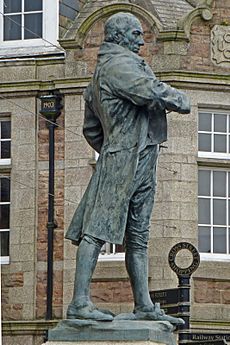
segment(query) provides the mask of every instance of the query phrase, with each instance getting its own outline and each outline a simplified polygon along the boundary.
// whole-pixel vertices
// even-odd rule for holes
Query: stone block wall
[[[67,30],[73,22],[73,21],[78,14],[81,8],[85,2],[85,0],[59,0],[59,37],[62,38],[65,34]]]
[[[47,206],[48,186],[48,130],[44,120],[33,115],[38,113],[39,106],[36,102],[38,89],[49,91],[50,80],[64,93],[64,108],[55,131],[55,218],[58,226],[54,233],[54,293],[53,310],[55,319],[62,318],[72,297],[75,266],[76,247],[64,238],[64,234],[89,182],[93,169],[94,153],[83,137],[82,130],[84,111],[83,92],[94,70],[99,46],[103,39],[103,19],[92,26],[84,42],[83,48],[67,49],[65,60],[51,61],[31,61],[0,64],[1,81],[14,97],[9,103],[6,99],[0,99],[1,110],[11,112],[12,128],[12,207],[11,224],[10,265],[2,266],[2,295],[4,320],[44,320],[46,308]],[[219,106],[223,108],[230,106],[228,98],[229,81],[221,81],[221,76],[228,75],[228,69],[221,64],[217,66],[211,59],[211,31],[216,24],[229,27],[228,18],[230,17],[228,0],[216,0],[213,19],[207,22],[198,18],[193,22],[189,41],[166,41],[158,40],[158,31],[142,19],[146,44],[142,49],[141,54],[153,68],[160,79],[186,91],[191,98],[192,110],[190,115],[169,114],[169,140],[161,150],[158,166],[158,182],[155,206],[151,223],[151,231],[149,247],[149,282],[150,290],[177,287],[177,278],[168,266],[167,253],[174,244],[183,240],[197,244],[197,119],[199,106]],[[226,263],[203,262],[194,276],[192,300],[192,313],[193,319],[227,320],[229,313],[229,273]],[[117,313],[132,310],[132,294],[125,267],[124,261],[99,261],[92,284],[92,298],[94,302]],[[64,35],[72,20],[62,7],[61,19],[62,33]],[[28,340],[28,344],[42,343],[40,334],[39,340]],[[82,2],[75,2],[77,12],[81,7]],[[20,90],[13,86],[14,82],[20,82]],[[12,344],[9,335],[5,344]],[[18,343],[25,341],[22,335]],[[71,1],[62,0],[68,5]],[[100,4],[109,4],[108,0]],[[23,89],[23,96],[18,92]]]
[[[200,320],[204,319],[209,320],[229,320],[229,311],[230,307],[229,292],[230,291],[229,286],[230,283],[228,262],[214,261],[213,262],[203,261],[200,266],[199,270],[194,274],[193,287],[194,292],[192,296],[192,315],[193,319]]]
[[[12,125],[12,135],[11,148],[12,154],[11,165],[7,170],[11,176],[10,260],[10,265],[2,265],[2,315],[4,321],[13,321],[15,326],[19,322],[24,321],[28,323],[40,318],[44,319],[46,306],[46,262],[47,232],[46,228],[47,216],[48,182],[48,131],[45,121],[39,115],[40,103],[36,100],[39,96],[36,81],[41,79],[56,75],[63,76],[62,70],[62,61],[58,57],[57,61],[52,60],[44,65],[41,61],[37,62],[29,60],[25,62],[12,61],[0,64],[1,81],[3,86],[7,83],[9,93],[1,93],[0,105],[3,112],[9,114]],[[54,273],[55,277],[54,290],[54,317],[62,317],[63,275],[63,236],[64,174],[63,170],[64,150],[64,113],[58,120],[58,126],[55,132],[55,147],[56,151],[55,160],[56,175],[55,180],[55,218],[59,227],[55,230],[54,241]],[[21,93],[17,88],[20,81]],[[24,64],[24,69],[19,68]],[[27,330],[27,334],[33,333]],[[19,340],[24,339],[23,335]]]
[[[230,283],[229,281],[221,280],[216,280],[211,278],[209,279],[202,278],[198,278],[194,280],[194,301],[195,303],[216,304],[230,304]]]
[[[228,4],[227,6],[225,1],[217,0],[215,3],[215,8],[213,11],[213,19],[205,23],[205,22],[200,19],[195,20],[192,25],[191,32],[191,38],[188,49],[188,55],[183,57],[181,63],[181,67],[188,70],[200,72],[227,73],[226,69],[222,67],[224,63],[214,64],[211,58],[212,49],[213,49],[211,38],[211,31],[214,29],[215,25],[223,26],[229,29],[230,23],[229,19],[230,13],[230,9]],[[189,59],[187,58],[189,55]]]
[[[3,111],[7,109],[12,123],[12,140],[11,144],[12,154],[11,183],[11,220],[10,243],[10,265],[2,265],[2,299],[4,303],[2,305],[2,314],[3,320],[25,320],[32,319],[34,315],[35,274],[34,269],[36,252],[34,246],[36,235],[36,189],[34,189],[36,181],[36,146],[37,142],[36,137],[36,116],[33,115],[36,111],[36,103],[34,97],[21,97],[12,99],[5,98],[0,100],[0,106]]]

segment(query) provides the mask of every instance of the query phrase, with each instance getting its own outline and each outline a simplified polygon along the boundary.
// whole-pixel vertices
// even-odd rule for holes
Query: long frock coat
[[[130,199],[132,195],[132,186],[138,163],[139,153],[148,145],[159,144],[167,140],[167,129],[166,110],[189,114],[190,106],[187,96],[182,92],[177,90],[158,80],[150,68],[141,57],[125,48],[113,43],[104,42],[101,46],[98,56],[98,60],[94,75],[84,95],[85,101],[85,114],[83,132],[86,139],[93,149],[100,153],[95,169],[87,189],[78,207],[75,212],[65,237],[78,245],[84,233],[111,243],[122,244],[126,227]]]

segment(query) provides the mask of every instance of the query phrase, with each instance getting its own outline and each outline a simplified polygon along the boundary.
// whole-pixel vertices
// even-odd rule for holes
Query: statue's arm
[[[110,69],[105,73],[110,77],[106,80],[111,90],[116,96],[130,100],[133,103],[138,106],[146,106],[151,109],[156,107],[172,111],[176,111],[182,113],[190,113],[190,103],[188,97],[182,92],[158,80],[147,65],[144,69],[142,64],[135,63],[131,60],[125,58],[123,61],[109,66]]]
[[[92,148],[99,153],[100,153],[103,142],[104,137],[103,133],[103,129],[101,123],[99,119],[94,112],[93,109],[91,100],[92,100],[90,93],[90,88],[85,92],[84,96],[85,100],[85,112],[84,116],[83,133],[84,136],[87,141]]]
[[[161,108],[165,109],[169,111],[175,111],[183,114],[190,113],[191,105],[190,106],[190,101],[186,94],[185,93],[174,88],[165,83],[161,82],[160,81],[156,79],[154,82],[154,87],[158,96],[158,102]]]

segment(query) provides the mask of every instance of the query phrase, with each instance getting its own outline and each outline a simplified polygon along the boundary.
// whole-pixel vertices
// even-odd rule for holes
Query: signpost
[[[40,112],[44,117],[48,123],[49,133],[49,172],[48,195],[48,211],[47,234],[47,241],[48,245],[47,256],[47,302],[46,319],[51,321],[52,317],[52,309],[53,287],[53,233],[56,226],[54,218],[54,171],[55,167],[54,163],[55,145],[55,128],[57,127],[56,120],[60,115],[62,106],[61,103],[61,99],[62,99],[60,94],[51,94],[49,95],[41,96],[41,108]]]
[[[191,344],[192,345],[223,345],[227,344],[226,341],[230,341],[230,334],[222,333],[192,333],[190,330],[190,278],[192,274],[199,267],[200,259],[199,251],[191,244],[186,242],[180,242],[171,248],[168,257],[168,261],[171,268],[177,275],[179,283],[177,288],[153,291],[149,293],[154,303],[156,302],[160,303],[166,313],[173,316],[183,318],[186,324],[179,327],[179,345]],[[192,254],[193,260],[189,267],[183,268],[179,267],[175,262],[176,256],[180,250],[188,250]]]
[[[168,261],[171,268],[177,275],[179,283],[178,286],[178,296],[179,294],[178,303],[179,312],[178,310],[178,316],[184,318],[185,324],[180,327],[179,338],[179,345],[183,343],[184,336],[183,334],[183,330],[188,330],[190,327],[190,277],[196,270],[199,266],[200,262],[200,257],[199,253],[195,247],[191,244],[187,242],[180,242],[173,246],[170,251],[168,255]],[[175,261],[176,256],[180,250],[187,250],[192,254],[193,260],[189,267],[184,268],[178,267]]]
[[[174,289],[161,290],[157,291],[150,292],[150,296],[154,302],[159,302],[162,306],[166,313],[175,316],[183,318],[186,324],[180,327],[179,340],[179,344],[182,344],[184,337],[182,331],[185,330],[189,330],[190,312],[190,278],[193,272],[198,268],[200,261],[200,256],[196,248],[192,244],[185,242],[180,242],[173,246],[170,251],[168,257],[168,261],[171,268],[177,275],[179,281],[178,288]],[[179,267],[175,262],[176,256],[180,250],[188,250],[192,254],[193,260],[190,266],[183,268]]]
[[[178,302],[179,304],[179,292],[178,288],[173,288],[175,289],[171,289],[159,290],[150,292],[151,299],[155,302],[160,303],[166,313],[170,315],[177,316],[179,309]]]

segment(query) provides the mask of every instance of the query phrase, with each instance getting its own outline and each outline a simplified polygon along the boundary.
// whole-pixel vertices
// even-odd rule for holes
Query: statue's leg
[[[134,252],[126,250],[126,265],[127,271],[129,275],[133,293],[135,307],[134,311],[141,310],[148,310],[153,309],[153,304],[150,298],[148,290],[148,272],[147,265],[148,267],[147,257],[146,253]]]
[[[135,309],[134,310],[135,312],[139,310],[152,310],[154,307],[149,294],[148,281],[148,264],[147,245],[149,233],[148,224],[145,223],[147,215],[143,218],[141,223],[137,225],[138,214],[135,215],[136,208],[134,199],[132,199],[130,206],[128,227],[127,227],[125,243],[126,247],[126,257],[125,255],[126,268],[129,275],[134,298]],[[140,200],[140,192],[134,195]],[[147,207],[145,203],[145,211]],[[139,209],[140,203],[138,207]]]
[[[134,297],[135,311],[154,308],[153,304],[150,298],[148,286],[148,261],[147,250],[149,235],[149,226],[151,214],[154,202],[156,179],[156,165],[158,154],[158,146],[149,146],[140,154],[138,166],[133,187],[134,191],[130,201],[125,241],[126,247],[126,266],[130,279]]]
[[[156,165],[158,153],[157,147],[153,146],[145,149],[140,156],[137,172],[134,183],[134,192],[130,201],[125,241],[126,245],[126,267],[129,275],[134,298],[134,306],[135,304],[133,315],[130,315],[130,319],[143,320],[157,320],[168,321],[174,324],[183,324],[183,320],[166,315],[165,315],[163,310],[161,310],[158,304],[154,305],[150,297],[148,285],[148,264],[147,247],[149,235],[149,226],[151,214],[154,202],[154,198],[156,181]]]
[[[67,310],[67,318],[72,319],[82,319],[105,320],[109,321],[113,319],[113,314],[107,311],[97,309],[90,299],[90,285],[93,273],[95,269],[100,251],[104,241],[85,235],[82,240],[80,244],[77,252],[76,263],[76,269],[75,276],[73,297],[71,302]]]
[[[127,247],[126,253],[126,265],[130,280],[133,292],[134,300],[134,310],[133,314],[120,315],[117,319],[144,320],[164,321],[168,321],[172,324],[177,326],[178,325],[184,324],[184,320],[174,317],[165,314],[158,303],[154,305],[150,297],[148,286],[148,267],[147,250],[144,243],[138,248],[138,242],[140,241],[140,237],[133,236],[131,239],[137,243]],[[128,236],[127,242],[129,238]]]

